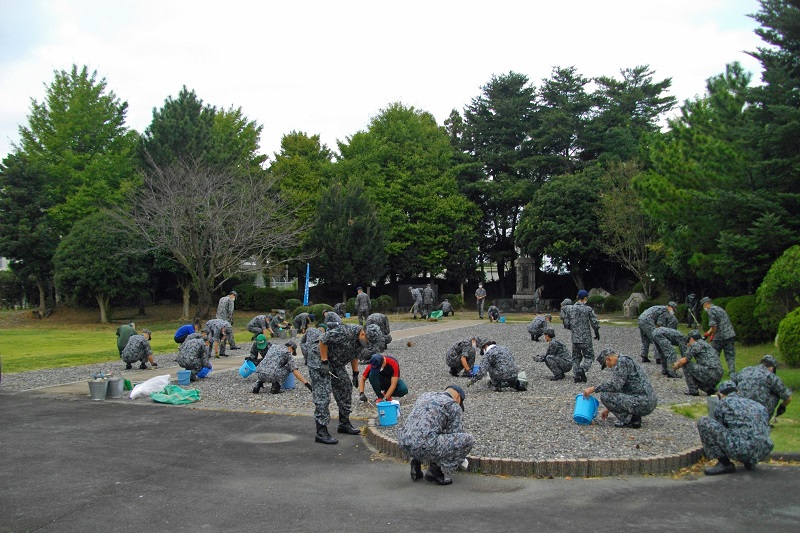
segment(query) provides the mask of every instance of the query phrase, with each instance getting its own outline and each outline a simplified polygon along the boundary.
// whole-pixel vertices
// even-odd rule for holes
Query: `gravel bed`
[[[565,380],[554,382],[548,380],[551,374],[544,363],[533,363],[533,357],[546,351],[547,343],[531,341],[525,324],[485,322],[477,326],[430,334],[417,335],[402,331],[425,324],[417,321],[392,322],[395,340],[386,351],[401,362],[401,374],[411,392],[401,400],[401,417],[397,426],[381,428],[382,432],[393,439],[420,393],[432,390],[442,390],[453,381],[465,387],[469,379],[450,377],[443,355],[454,342],[473,335],[492,339],[512,350],[520,368],[526,371],[529,381],[527,393],[507,389],[497,393],[488,387],[488,376],[466,391],[465,429],[477,437],[473,455],[531,460],[581,458],[634,458],[679,453],[699,446],[700,442],[694,421],[672,412],[669,404],[706,401],[704,397],[692,398],[682,395],[686,388],[684,379],[669,379],[660,375],[660,365],[644,364],[659,400],[659,407],[644,419],[641,429],[613,428],[614,417],[588,426],[577,425],[572,420],[575,397],[583,388],[606,381],[611,371],[601,371],[595,362],[588,374],[588,384],[575,384],[569,374]],[[313,409],[310,393],[302,386],[278,395],[252,393],[255,375],[243,380],[235,370],[218,372],[189,386],[201,390],[202,400],[192,406],[261,412],[312,415]],[[98,365],[27,372],[3,376],[3,390],[16,391],[83,380],[96,371],[123,373],[124,363],[115,362]],[[607,325],[601,328],[601,341],[594,341],[595,353],[608,347],[638,357],[641,342],[637,327]],[[355,389],[353,419],[376,417],[375,405],[359,403]],[[158,375],[158,371],[124,371],[125,376],[137,382]],[[160,368],[174,367],[175,353],[156,356]],[[558,324],[553,324],[558,339],[569,341],[569,334]],[[249,350],[249,343],[242,343],[243,350],[231,352],[238,356]],[[304,421],[309,427],[309,436],[313,433],[314,423],[310,417]],[[332,425],[338,416],[332,399]],[[298,357],[300,372],[308,374]],[[412,347],[406,346],[406,336],[412,341]]]

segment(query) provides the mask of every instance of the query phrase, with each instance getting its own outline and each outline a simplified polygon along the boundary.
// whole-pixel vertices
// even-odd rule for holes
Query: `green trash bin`
[[[437,320],[439,320],[442,316],[444,311],[438,310],[430,313],[430,318]]]

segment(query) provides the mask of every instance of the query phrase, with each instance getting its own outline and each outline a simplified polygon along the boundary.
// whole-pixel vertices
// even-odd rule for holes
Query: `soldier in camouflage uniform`
[[[660,354],[660,363],[662,367],[662,374],[672,378],[678,378],[681,376],[673,371],[673,366],[677,360],[674,346],[679,348],[681,357],[683,357],[687,349],[686,338],[683,334],[676,329],[669,327],[658,327],[652,332],[653,341],[657,350]]]
[[[365,334],[367,339],[367,345],[360,350],[359,355],[359,363],[368,363],[373,355],[383,353],[387,347],[385,337],[380,328],[377,324],[371,324],[364,327]]]
[[[332,388],[331,382],[332,378],[330,372],[321,370],[321,364],[319,348],[319,344],[326,329],[326,325],[322,324],[317,328],[309,328],[301,339],[300,346],[305,360],[312,385],[312,400],[315,406],[314,415],[316,427],[315,442],[326,444],[337,444],[338,440],[330,435],[327,428],[330,418],[330,411],[329,407]]]
[[[709,396],[715,393],[717,385],[723,374],[723,370],[718,356],[714,348],[703,340],[699,331],[693,330],[688,337],[688,349],[682,358],[673,365],[674,370],[685,366],[684,375],[688,390],[684,394],[692,396],[699,396],[699,389],[704,390]]]
[[[695,293],[691,293],[686,297],[687,313],[687,327],[693,328],[697,328],[701,325],[697,322],[699,315],[699,302],[696,297]]]
[[[272,345],[266,355],[259,364],[256,369],[258,380],[252,392],[258,395],[265,382],[272,382],[270,394],[278,394],[283,392],[281,385],[287,378],[290,372],[308,389],[312,391],[312,386],[302,375],[297,369],[294,358],[297,349],[297,345],[294,340],[288,340],[283,346],[277,345]]]
[[[679,322],[678,320],[674,313],[666,313],[661,315],[657,322],[657,327],[664,327],[678,330]]]
[[[657,398],[643,368],[629,356],[618,353],[611,349],[604,349],[597,358],[602,370],[607,367],[612,369],[612,376],[610,381],[586,389],[582,392],[585,398],[595,392],[599,392],[600,401],[606,409],[601,414],[601,419],[605,420],[610,412],[619,418],[614,427],[626,427],[637,428],[641,427],[641,418],[651,413],[657,405]]]
[[[324,310],[323,313],[323,320],[327,328],[327,329],[331,329],[341,324],[342,324],[341,315],[334,311],[330,310]]]
[[[333,394],[339,409],[339,424],[336,432],[346,434],[357,435],[361,432],[352,426],[349,417],[352,410],[352,388],[358,388],[358,358],[361,351],[368,343],[365,328],[351,324],[342,324],[326,331],[319,342],[320,362],[320,368],[322,372],[331,374],[333,378],[331,382]],[[352,382],[348,372],[352,370]]]
[[[247,358],[257,366],[266,356],[271,345],[264,334],[259,334],[251,346],[250,352]]]
[[[483,340],[481,348],[482,359],[479,365],[479,371],[470,379],[470,386],[483,378],[488,373],[490,380],[490,386],[493,387],[495,392],[501,392],[503,385],[508,385],[518,391],[527,391],[526,386],[519,382],[518,378],[519,370],[512,353],[507,347],[501,346],[497,346],[493,340]]]
[[[599,322],[593,309],[586,304],[588,297],[588,291],[580,290],[577,296],[577,301],[571,308],[569,314],[569,323],[572,336],[573,374],[575,382],[587,382],[586,373],[591,367],[594,357],[592,338],[592,330],[594,330],[594,338],[599,341]]]
[[[208,342],[201,337],[187,338],[181,345],[176,361],[181,367],[191,372],[190,381],[197,381],[197,373],[204,367],[211,367],[209,360],[208,346]]]
[[[494,322],[499,321],[500,315],[500,311],[498,307],[493,302],[491,306],[487,309],[487,314],[489,317],[490,322]]]
[[[642,345],[641,354],[641,361],[645,363],[650,362],[648,355],[650,345],[653,341],[652,335],[654,330],[660,325],[664,324],[662,316],[666,314],[673,314],[677,306],[674,302],[670,302],[666,305],[653,306],[645,310],[638,318],[638,324],[640,332]],[[658,353],[656,359],[660,359]]]
[[[724,353],[730,376],[736,372],[735,365],[735,338],[736,334],[732,324],[725,310],[720,307],[713,304],[712,300],[708,297],[704,297],[700,302],[704,309],[707,311],[709,319],[709,330],[704,334],[704,338],[711,340],[711,345],[721,357]]]
[[[487,295],[486,291],[483,286],[483,283],[479,283],[478,288],[475,292],[476,302],[476,306],[479,314],[479,318],[483,319],[485,300]]]
[[[449,301],[448,298],[444,298],[439,307],[442,312],[444,317],[449,315],[454,317],[454,310],[452,305]]]
[[[545,315],[539,315],[534,318],[531,323],[527,326],[527,330],[531,336],[531,340],[538,342],[540,338],[549,327],[552,317],[549,313]]]
[[[541,297],[543,293],[544,286],[542,285],[535,289],[533,294],[534,312],[539,314]]]
[[[210,353],[212,345],[215,357],[216,358],[223,357],[227,357],[226,350],[226,342],[227,336],[231,334],[232,330],[230,323],[221,319],[211,319],[206,322],[205,330],[207,334],[210,345],[209,351]]]
[[[370,312],[370,300],[368,295],[364,293],[362,287],[358,287],[355,305],[359,325],[363,325]]]
[[[144,370],[148,368],[145,361],[149,361],[154,368],[158,366],[153,359],[153,353],[149,342],[151,338],[151,332],[147,329],[143,329],[142,334],[132,335],[130,336],[126,345],[121,354],[121,358],[126,364],[126,370],[131,369],[134,362],[140,362],[139,369]]]
[[[367,317],[366,324],[367,325],[375,324],[379,327],[384,336],[385,343],[388,345],[392,340],[390,333],[390,328],[389,321],[388,317],[384,314],[375,312],[377,313],[372,313]]]
[[[424,461],[429,463],[429,470],[424,476],[427,481],[442,485],[452,484],[452,474],[465,459],[475,444],[474,436],[463,431],[462,413],[464,409],[465,392],[459,385],[451,385],[442,392],[428,392],[421,395],[399,431],[397,439],[400,447],[411,459],[411,477],[414,482],[423,477],[420,463]]]
[[[285,329],[289,326],[285,319],[285,310],[279,310],[277,314],[273,316],[270,322],[270,330],[273,337],[277,337],[280,330]]]
[[[231,326],[233,325],[234,311],[234,303],[239,294],[235,291],[231,291],[229,295],[220,298],[216,314],[216,318],[228,322]],[[232,326],[227,337],[227,342],[232,350],[237,350],[240,348],[236,345]]]
[[[270,332],[270,327],[269,325],[272,318],[271,313],[266,315],[258,315],[252,319],[250,321],[247,326],[247,330],[253,334],[251,340],[255,340],[256,336],[262,334],[266,336],[267,332]]]
[[[345,315],[345,306],[346,304],[341,302],[337,302],[334,306],[333,310],[336,314],[340,316],[340,317]],[[324,318],[324,313],[323,316]]]
[[[417,312],[422,316],[422,294],[418,288],[409,287],[410,294],[414,302],[412,306],[411,312],[413,313],[413,319],[417,319]]]
[[[293,318],[293,326],[297,330],[299,334],[304,334],[307,329],[308,329],[309,325],[313,324],[315,317],[315,315],[304,312],[302,312]]]
[[[481,340],[475,337],[459,341],[449,348],[445,356],[445,360],[446,364],[449,368],[450,375],[456,377],[461,371],[463,377],[473,377],[472,369],[475,363],[476,353]]]
[[[737,384],[739,396],[750,399],[764,405],[770,417],[774,413],[779,400],[783,400],[775,416],[781,416],[785,411],[792,398],[792,390],[785,386],[781,379],[776,374],[778,364],[776,359],[768,353],[762,359],[759,365],[748,367],[733,375],[732,380]]]
[[[560,305],[560,316],[564,329],[569,330],[570,328],[570,321],[571,311],[573,304],[572,300],[567,298],[562,301]]]
[[[422,291],[423,307],[423,318],[428,318],[433,310],[433,307],[435,296],[434,292],[430,283],[429,282]]]
[[[548,328],[544,332],[545,339],[548,343],[548,348],[545,354],[540,355],[534,358],[534,362],[544,362],[554,375],[549,380],[554,381],[564,379],[564,373],[569,371],[572,367],[573,363],[572,357],[564,344],[555,339],[555,332],[552,328]]]
[[[759,403],[738,395],[736,384],[729,380],[721,383],[719,389],[720,400],[715,409],[714,418],[702,417],[698,420],[697,425],[705,456],[709,459],[719,459],[718,463],[713,467],[705,469],[705,475],[715,475],[733,473],[737,470],[731,459],[741,461],[747,470],[753,470],[756,464],[768,457],[773,448],[773,443],[770,439],[769,415],[765,407]]]

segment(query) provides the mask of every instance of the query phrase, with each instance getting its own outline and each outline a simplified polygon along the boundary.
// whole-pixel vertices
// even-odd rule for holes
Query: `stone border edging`
[[[485,474],[544,478],[555,477],[601,477],[625,475],[669,474],[697,463],[703,456],[702,446],[676,454],[657,456],[647,458],[609,459],[599,458],[585,459],[545,460],[541,461],[487,457],[468,456],[469,466],[468,471]],[[399,459],[408,459],[400,448],[396,440],[386,436],[379,431],[376,419],[370,419],[366,426],[366,440],[380,452]]]

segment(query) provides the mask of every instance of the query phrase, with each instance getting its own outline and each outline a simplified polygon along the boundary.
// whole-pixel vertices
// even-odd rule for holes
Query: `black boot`
[[[641,416],[635,415],[633,415],[630,422],[630,427],[636,429],[640,428],[641,426]]]
[[[317,422],[316,425],[316,429],[315,442],[319,443],[328,444],[337,444],[338,440],[332,437],[329,433],[326,425],[321,424]]]
[[[705,475],[710,475],[708,476],[724,474],[735,473],[736,470],[735,465],[733,465],[727,457],[722,457],[716,465],[710,468],[706,468],[704,471]]]
[[[126,365],[125,369],[127,370],[131,370],[132,368],[132,364],[130,363],[126,363]]]
[[[258,394],[263,386],[264,384],[263,382],[259,381],[258,381],[254,387],[252,391],[254,394]]]
[[[337,430],[338,433],[342,434],[359,435],[360,431],[352,426],[348,416],[339,415],[339,424]]]
[[[427,481],[436,483],[438,485],[448,485],[452,484],[452,479],[445,476],[440,467],[436,463],[430,462],[429,468],[424,477]]]
[[[522,392],[527,391],[527,387],[518,380],[516,380],[514,386],[514,388],[518,391]]]
[[[421,467],[421,461],[412,458],[410,463],[411,469],[411,473],[410,473],[412,481],[416,482],[417,481],[423,478],[423,473]]]
[[[457,368],[452,368],[451,366],[449,373],[450,371],[450,375],[454,377],[458,376],[459,372],[459,369]]]
[[[271,386],[270,393],[273,394],[279,394],[283,392],[280,383],[276,382],[273,382]]]
[[[583,382],[585,383],[587,382],[587,378],[585,372],[582,368],[579,368],[575,371],[574,376],[574,381],[577,383]]]
[[[139,367],[140,370],[146,370],[147,368],[146,364],[145,363],[141,363]]]

